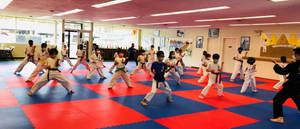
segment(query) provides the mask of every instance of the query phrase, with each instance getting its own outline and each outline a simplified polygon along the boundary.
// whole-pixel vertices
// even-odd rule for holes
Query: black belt
[[[50,81],[50,76],[49,78],[50,74],[50,71],[57,71],[62,72],[57,68],[48,68],[47,80]]]

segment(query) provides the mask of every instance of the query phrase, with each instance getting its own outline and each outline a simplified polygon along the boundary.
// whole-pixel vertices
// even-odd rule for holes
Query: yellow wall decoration
[[[300,37],[297,41],[296,47],[299,47],[300,49]]]
[[[272,34],[271,40],[270,41],[267,45],[267,46],[276,45],[277,41],[277,37],[276,34]]]
[[[294,46],[298,45],[297,44],[296,34],[291,34],[289,40],[288,39],[289,44],[293,45]]]
[[[288,45],[288,41],[286,36],[284,35],[286,34],[281,34],[280,38],[279,39],[276,44],[277,45]]]

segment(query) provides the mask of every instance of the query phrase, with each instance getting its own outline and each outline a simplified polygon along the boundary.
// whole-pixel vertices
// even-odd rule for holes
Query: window
[[[95,26],[94,28],[94,32],[93,37],[94,35],[94,40],[93,42],[100,46],[102,48],[129,48],[133,42],[137,44],[134,45],[138,46],[138,44],[136,42],[135,35],[132,29],[125,29],[111,28],[100,26]]]

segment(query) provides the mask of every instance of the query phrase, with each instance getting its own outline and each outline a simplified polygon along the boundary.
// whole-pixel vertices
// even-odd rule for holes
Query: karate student
[[[25,53],[26,57],[25,58],[22,62],[17,68],[14,72],[14,74],[20,73],[24,67],[28,62],[31,62],[36,65],[37,64],[34,57],[35,53],[35,50],[36,46],[33,46],[33,40],[29,40],[28,42],[29,46],[27,48],[26,46]]]
[[[37,59],[38,63],[36,66],[36,67],[30,76],[26,81],[26,82],[30,82],[41,72],[46,68],[46,64],[48,57],[49,59],[49,54],[47,49],[47,45],[46,43],[42,43],[41,46],[41,51],[37,54],[38,60]]]
[[[256,62],[255,58],[251,57],[249,57],[247,61],[248,65],[246,66],[245,73],[245,80],[242,87],[240,92],[242,93],[246,93],[245,92],[250,84],[252,88],[252,92],[256,93],[257,92],[258,92],[256,88],[256,81],[255,76],[256,68],[256,64],[253,64]]]
[[[90,70],[86,78],[88,80],[92,79],[91,78],[91,77],[95,71],[96,69],[98,73],[101,78],[102,79],[106,79],[106,77],[105,77],[101,67],[103,67],[102,60],[101,52],[99,48],[95,48],[95,52],[91,55],[90,60],[91,64],[90,62],[91,72]]]
[[[149,67],[154,61],[155,63],[155,55],[156,53],[154,49],[154,45],[151,45],[151,48],[148,52],[148,62],[147,67]]]
[[[78,58],[77,61],[77,62],[71,71],[71,73],[77,68],[79,64],[83,64],[86,68],[86,69],[90,71],[90,69],[86,61],[86,52],[87,51],[83,50],[83,46],[82,43],[79,47],[79,49],[78,49],[76,54]]]
[[[283,84],[284,83],[286,79],[286,75],[279,75],[280,80],[279,81],[279,82],[274,85],[273,88],[274,89],[278,90]],[[281,59],[281,63],[279,63],[279,66],[283,68],[285,68],[287,65],[287,60],[285,56],[282,56]]]
[[[117,50],[117,52],[115,52],[113,58],[114,56],[114,59],[118,57],[118,55],[121,50],[119,47]],[[113,73],[112,72],[116,66],[114,63],[110,68],[109,71],[109,73]]]
[[[115,84],[119,78],[119,77],[123,77],[122,78],[125,82],[127,84],[128,88],[132,88],[131,83],[129,79],[129,75],[127,74],[127,70],[125,66],[128,62],[128,58],[123,58],[124,54],[125,53],[121,52],[119,53],[119,57],[115,58],[115,62],[114,60],[116,67],[116,69],[112,76],[112,78],[108,87],[108,89],[112,89]]]
[[[207,86],[204,88],[199,96],[200,99],[204,99],[205,97],[208,93],[210,88],[213,84],[217,87],[218,91],[218,95],[221,96],[223,96],[223,85],[221,81],[221,66],[219,64],[219,58],[220,58],[219,54],[214,54],[213,57],[213,62],[208,65],[207,72],[209,72],[209,80]]]
[[[168,59],[165,60],[165,62],[169,68],[170,70],[166,73],[164,77],[166,78],[170,75],[168,74],[172,74],[176,81],[177,81],[177,85],[181,85],[180,79],[180,75],[179,75],[177,71],[176,73],[176,67],[179,62],[179,60],[178,62],[175,56],[175,52],[173,51],[171,51],[169,55]]]
[[[155,74],[154,77],[152,85],[152,89],[151,92],[148,93],[141,102],[141,103],[143,106],[147,106],[150,101],[151,101],[155,94],[157,90],[158,89],[162,90],[166,95],[167,93],[167,102],[173,102],[171,94],[172,91],[170,87],[166,81],[164,75],[169,70],[167,64],[163,62],[164,56],[164,52],[160,51],[156,53],[158,54],[157,55],[158,61],[153,63],[151,67],[151,71]],[[171,67],[169,68],[173,68],[175,67]]]
[[[243,59],[242,54],[243,48],[239,47],[241,48],[238,48],[238,52],[233,58],[234,62],[235,60],[234,70],[231,76],[230,81],[233,82],[234,82],[234,80],[239,73],[240,75],[240,79],[243,80],[243,75],[244,77],[243,70]]]
[[[42,87],[46,85],[50,80],[55,80],[60,83],[61,83],[64,88],[69,92],[67,93],[72,93],[76,92],[72,89],[70,82],[68,82],[64,76],[61,73],[58,69],[60,60],[61,59],[57,58],[58,50],[57,52],[56,48],[53,48],[49,50],[50,58],[47,59],[47,63],[46,64],[47,68],[47,72],[38,80],[30,90],[28,93],[29,96],[31,96],[36,92]]]
[[[139,63],[135,70],[130,74],[132,76],[136,74],[136,72],[137,72],[142,69],[146,72],[151,76],[152,76],[151,73],[151,72],[146,65],[147,57],[146,53],[145,55],[145,50],[143,50],[141,51],[141,55],[139,55],[137,59]]]
[[[203,75],[204,76],[200,77],[201,78],[197,81],[200,83],[203,83],[209,73],[207,71],[208,65],[210,64],[210,60],[211,56],[208,52],[205,56],[205,58],[202,63]]]
[[[299,112],[300,108],[300,95],[299,97],[300,91],[300,48],[296,48],[295,50],[294,48],[294,56],[296,60],[297,61],[289,64],[284,68],[280,67],[280,65],[278,65],[276,61],[273,61],[275,64],[274,68],[273,68],[276,73],[282,75],[288,75],[287,80],[283,85],[283,88],[277,93],[273,99],[273,118],[270,119],[271,122],[281,123],[283,124],[284,123],[283,110],[283,105],[286,101],[287,99],[292,98],[292,99],[295,103],[298,109]]]
[[[61,51],[62,59],[61,60],[63,63],[65,59],[72,68],[73,66],[73,65],[68,56],[68,50],[67,45],[64,45],[64,47]]]
[[[202,67],[202,62],[204,61],[205,57],[206,53],[207,55],[207,51],[203,51],[203,52],[200,58],[200,64],[197,74],[200,75],[201,74],[201,70],[203,70]]]

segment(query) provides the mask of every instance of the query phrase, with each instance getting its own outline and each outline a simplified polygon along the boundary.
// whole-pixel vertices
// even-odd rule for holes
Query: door
[[[233,57],[237,51],[238,46],[238,42],[237,42],[238,40],[234,38],[224,38],[223,53],[223,60],[224,64],[223,67],[223,71],[226,72],[232,73],[234,64]]]
[[[76,53],[78,48],[78,44],[79,40],[78,41],[79,35],[77,31],[72,31],[68,30],[66,31],[65,32],[65,36],[66,42],[68,46],[69,50],[68,48],[69,57],[72,59],[76,59],[77,58]]]

